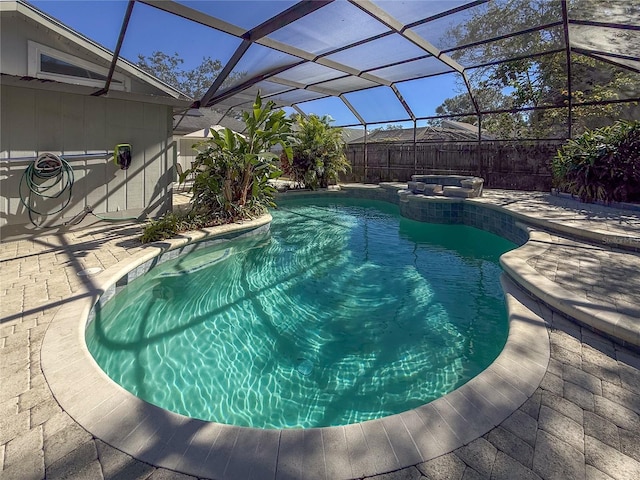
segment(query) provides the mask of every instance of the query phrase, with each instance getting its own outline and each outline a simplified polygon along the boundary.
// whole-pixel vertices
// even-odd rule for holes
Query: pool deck
[[[487,384],[513,391],[510,399],[501,394],[504,407],[474,409],[473,396],[466,392],[437,405],[449,405],[449,411],[438,412],[442,419],[454,414],[460,417],[456,425],[445,421],[441,430],[430,428],[432,442],[419,443],[421,431],[410,422],[418,419],[424,427],[428,411],[402,417],[407,443],[388,442],[399,422],[379,422],[361,430],[369,453],[375,451],[381,437],[389,455],[374,456],[373,468],[363,461],[372,457],[350,453],[337,465],[329,449],[343,444],[327,435],[293,433],[276,437],[281,457],[274,459],[273,470],[235,473],[232,461],[207,471],[202,465],[216,461],[208,451],[198,455],[193,431],[177,431],[175,444],[184,448],[168,450],[165,444],[153,441],[162,432],[149,432],[143,462],[111,446],[128,437],[127,404],[115,404],[97,421],[103,427],[90,433],[82,427],[95,410],[83,404],[102,407],[88,396],[74,400],[59,391],[60,385],[84,382],[81,367],[65,358],[65,333],[60,330],[75,309],[78,318],[100,289],[98,276],[77,276],[92,266],[113,273],[122,265],[147,255],[151,248],[138,243],[139,227],[132,224],[96,224],[67,231],[51,231],[38,237],[0,242],[1,285],[0,328],[0,479],[52,478],[107,479],[256,478],[376,478],[382,480],[419,479],[640,479],[640,356],[636,348],[628,348],[557,312],[558,308],[604,332],[606,325],[614,325],[610,333],[633,344],[640,326],[640,212],[589,205],[540,193],[488,190],[476,202],[506,209],[538,228],[527,245],[502,265],[546,303],[523,297],[512,284],[508,290],[526,305],[513,307],[512,326],[525,337],[532,334],[530,346],[516,341],[506,359],[526,358],[521,370],[513,363],[513,373],[525,379],[522,386],[499,385],[510,374],[496,368],[487,383],[474,385],[479,397],[490,400]],[[266,449],[241,450],[237,437],[229,448],[251,460]],[[483,418],[485,427],[507,408],[511,413],[490,428],[477,429]],[[296,444],[305,446],[303,454],[285,459],[286,452],[296,450]],[[195,478],[175,471],[203,471]],[[528,374],[539,379],[534,386],[525,381]],[[217,437],[221,435],[213,429],[202,434]],[[155,430],[165,430],[169,427],[158,424]],[[201,465],[186,465],[201,458]],[[186,196],[176,195],[176,205]]]

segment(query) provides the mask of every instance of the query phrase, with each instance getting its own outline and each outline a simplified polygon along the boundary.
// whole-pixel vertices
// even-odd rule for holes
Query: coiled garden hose
[[[21,202],[28,211],[31,223],[36,227],[40,227],[33,218],[34,215],[46,216],[62,212],[69,204],[71,200],[74,181],[73,167],[61,156],[46,152],[38,156],[25,170],[22,176],[19,188]],[[93,213],[93,207],[88,205],[70,220],[61,225],[66,226],[79,224],[89,213],[102,221],[113,222],[135,221],[139,222],[144,221],[145,213],[132,217],[107,217]],[[34,206],[41,199],[56,199],[63,198],[61,205],[50,211],[41,211]]]
[[[73,170],[69,163],[61,157],[47,152],[38,156],[25,170],[21,178],[19,189],[21,201],[29,213],[29,219],[34,226],[39,227],[32,215],[47,216],[61,212],[67,207],[71,200],[74,181],[74,175]],[[39,199],[58,199],[62,199],[60,206],[50,211],[41,211],[35,207]]]

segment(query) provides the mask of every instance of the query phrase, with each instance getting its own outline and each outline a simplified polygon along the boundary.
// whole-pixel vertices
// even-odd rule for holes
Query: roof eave
[[[4,1],[0,2],[0,11],[15,11],[24,16],[44,26],[62,37],[77,44],[88,51],[110,63],[113,58],[113,53],[101,45],[93,41],[76,31],[66,26],[60,22],[22,0],[16,0],[7,2]],[[121,57],[117,61],[117,67],[144,82],[164,92],[172,98],[184,100],[193,100],[185,94],[158,79]]]

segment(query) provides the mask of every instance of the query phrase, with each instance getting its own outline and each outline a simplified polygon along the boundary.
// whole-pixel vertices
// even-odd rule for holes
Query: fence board
[[[366,163],[365,159],[365,146],[361,144],[347,145],[347,156],[352,166],[352,171],[340,178],[344,181],[354,181],[372,183],[388,181],[409,181],[412,174],[446,174],[475,175],[483,177],[487,188],[495,188],[548,191],[551,187],[550,163],[562,141],[539,141],[522,143],[514,142],[454,143],[422,144],[413,145],[391,144],[370,144],[366,146]]]

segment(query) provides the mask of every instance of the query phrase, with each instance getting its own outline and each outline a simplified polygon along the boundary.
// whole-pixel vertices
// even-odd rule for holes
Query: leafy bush
[[[155,220],[151,220],[144,226],[142,235],[140,239],[142,243],[146,243],[158,241],[174,237],[179,233],[218,225],[229,222],[222,219],[199,214],[192,210],[192,211],[184,213],[168,213],[161,217]]]
[[[143,233],[140,239],[142,243],[147,243],[162,240],[174,236],[178,231],[178,226],[180,222],[178,214],[169,213],[158,219],[149,221],[145,226],[143,230]]]
[[[640,122],[617,121],[613,125],[589,131],[574,139],[570,139],[558,151],[552,162],[553,184],[561,191],[578,196],[581,200],[589,202],[597,200],[608,202],[614,201],[623,202],[640,202]]]
[[[279,143],[283,147],[284,155],[291,156],[291,149],[288,142],[291,135],[291,120],[287,119],[283,111],[275,109],[275,103],[269,102],[263,106],[259,93],[251,111],[242,113],[246,127],[242,135],[227,128],[220,132],[211,129],[212,137],[194,146],[200,150],[192,167],[184,176],[195,173],[192,202],[194,211],[217,219],[221,222],[251,217],[264,213],[269,206],[273,206],[273,196],[276,190],[269,184],[269,180],[279,177],[281,172],[274,161],[278,156],[268,150]]]
[[[285,173],[295,182],[299,185],[314,189],[327,187],[329,183],[337,181],[340,173],[344,173],[351,168],[345,154],[345,148],[341,133],[342,129],[330,125],[331,119],[326,116],[320,117],[311,114],[308,118],[298,117],[298,130],[295,135],[293,143],[293,157],[290,161],[284,154],[281,158],[281,164]]]
[[[258,93],[251,112],[244,112],[243,117],[246,127],[242,135],[227,128],[220,133],[212,129],[212,137],[197,144],[199,151],[192,168],[182,173],[179,180],[183,182],[189,175],[194,174],[192,209],[186,213],[169,213],[158,219],[150,221],[144,228],[141,241],[146,243],[170,238],[181,232],[219,225],[263,214],[269,206],[274,206],[273,199],[275,188],[269,184],[269,180],[279,177],[282,173],[275,163],[276,155],[268,150],[280,143],[287,158],[291,158],[292,152],[288,142],[291,135],[291,122],[282,110],[275,110],[275,104],[269,101],[264,107]]]

